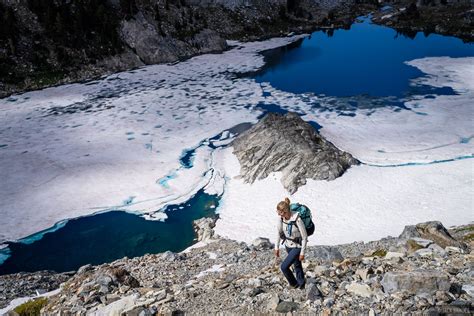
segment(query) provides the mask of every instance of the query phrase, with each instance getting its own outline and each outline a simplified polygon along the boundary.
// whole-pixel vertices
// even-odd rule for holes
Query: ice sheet
[[[338,99],[308,94],[298,95],[276,90],[268,84],[259,84],[249,78],[238,78],[232,73],[254,71],[265,63],[259,51],[284,45],[300,37],[292,37],[245,44],[234,43],[237,47],[221,54],[199,56],[174,65],[157,65],[112,75],[92,82],[61,86],[0,99],[0,200],[0,242],[19,239],[50,227],[59,221],[113,209],[150,214],[145,218],[163,220],[165,216],[154,213],[169,204],[178,204],[187,200],[203,187],[210,193],[233,196],[235,184],[225,168],[213,169],[219,158],[207,147],[198,147],[203,141],[243,122],[255,122],[262,111],[258,104],[271,103],[283,108],[305,114],[304,119],[322,124],[321,133],[341,149],[349,151],[365,163],[375,165],[392,165],[438,161],[473,157],[473,77],[474,58],[427,58],[409,62],[428,74],[414,83],[453,87],[459,94],[454,96],[416,97],[406,103],[408,110],[398,111],[392,107],[356,111],[353,116],[345,116],[337,109]],[[457,173],[450,178],[450,173],[463,170],[463,184],[459,187],[462,192],[472,187],[472,159],[439,166],[428,166],[433,174],[445,175],[443,185],[449,188],[452,178],[459,185]],[[184,168],[180,162],[184,149],[196,148],[191,168]],[[458,202],[464,206],[470,201],[465,196],[462,201],[452,200],[451,212],[457,211]],[[247,198],[266,199],[256,187]],[[411,195],[426,196],[426,192],[414,186]],[[391,170],[379,169],[380,177],[385,180]],[[224,136],[216,145],[228,143]],[[359,167],[371,174],[375,169]],[[222,206],[221,211],[223,215],[229,210]],[[428,190],[432,195],[441,192]]]
[[[89,83],[66,85],[14,96],[0,100],[0,175],[2,179],[0,193],[0,228],[0,242],[15,240],[50,227],[60,220],[91,214],[98,211],[117,209],[145,212],[153,212],[167,205],[183,202],[203,186],[206,181],[202,176],[207,170],[207,165],[197,163],[183,178],[170,180],[167,187],[155,182],[180,167],[179,158],[184,148],[193,148],[203,140],[243,122],[254,122],[260,112],[244,107],[259,101],[261,90],[251,79],[236,80],[228,72],[253,70],[263,64],[263,58],[257,51],[284,45],[299,38],[294,37],[247,44],[219,55],[203,55],[175,65],[157,65],[117,74]]]

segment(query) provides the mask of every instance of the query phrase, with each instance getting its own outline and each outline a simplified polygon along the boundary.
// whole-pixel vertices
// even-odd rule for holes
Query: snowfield
[[[214,149],[206,145],[212,137],[220,137],[218,146],[229,142],[226,131],[243,122],[256,122],[262,111],[258,104],[276,104],[283,109],[305,113],[304,119],[322,125],[321,133],[338,147],[351,153],[364,164],[352,168],[342,177],[332,182],[310,181],[289,199],[310,205],[316,218],[316,232],[309,244],[327,244],[376,239],[401,232],[404,225],[427,220],[440,220],[446,225],[464,224],[474,219],[473,187],[474,167],[473,153],[474,119],[474,58],[425,58],[407,62],[427,74],[413,83],[452,88],[459,94],[432,97],[416,96],[404,103],[408,109],[396,111],[392,107],[355,111],[354,116],[340,115],[340,111],[326,111],[335,98],[307,94],[294,94],[277,90],[268,84],[259,84],[249,78],[239,78],[233,73],[254,71],[265,65],[260,51],[285,45],[302,37],[298,36],[244,44],[233,42],[234,48],[221,54],[199,56],[174,65],[155,65],[113,75],[91,82],[60,86],[0,99],[0,243],[17,240],[51,227],[68,219],[116,209],[142,214],[150,220],[165,220],[166,216],[159,212],[164,206],[184,202],[205,186],[207,193],[223,194],[216,230],[219,235],[249,242],[260,235],[273,238],[276,216],[274,209],[276,203],[288,195],[279,182],[278,173],[249,186],[238,179],[239,165],[230,147]],[[183,166],[179,159],[190,149],[195,149],[191,167]]]

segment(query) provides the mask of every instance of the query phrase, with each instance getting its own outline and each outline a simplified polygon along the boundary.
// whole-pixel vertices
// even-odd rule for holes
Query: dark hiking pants
[[[286,247],[288,254],[286,258],[281,265],[281,270],[288,281],[290,285],[294,287],[303,285],[305,282],[304,278],[304,274],[301,261],[299,259],[301,248],[290,248]],[[290,267],[292,264],[296,273],[296,280],[293,273],[291,272]]]

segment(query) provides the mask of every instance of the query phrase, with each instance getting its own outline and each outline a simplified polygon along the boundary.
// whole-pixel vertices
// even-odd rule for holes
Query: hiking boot
[[[296,287],[302,290],[305,289],[305,283],[302,284]]]
[[[296,289],[300,287],[299,286],[298,284],[292,285],[291,284],[288,286],[292,289]]]

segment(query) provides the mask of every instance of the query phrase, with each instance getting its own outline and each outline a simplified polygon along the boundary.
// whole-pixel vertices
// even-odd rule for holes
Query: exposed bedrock
[[[0,0],[0,19],[2,23],[0,30],[0,98],[19,91],[35,89],[57,84],[93,78],[103,75],[151,64],[177,61],[203,53],[220,52],[227,49],[226,39],[246,41],[285,35],[290,32],[310,32],[319,27],[329,28],[349,27],[356,16],[367,13],[378,6],[371,0],[321,0],[301,0],[295,1],[275,0],[128,0],[20,1]]]
[[[249,130],[242,134],[233,141],[232,146],[241,166],[240,174],[246,182],[252,183],[256,180],[265,179],[271,172],[282,172],[281,182],[291,195],[301,186],[306,184],[307,179],[322,180],[333,180],[340,176],[351,166],[360,163],[351,154],[342,151],[326,140],[309,124],[294,113],[283,114],[269,113]]]

